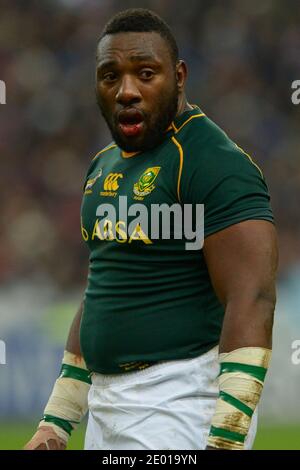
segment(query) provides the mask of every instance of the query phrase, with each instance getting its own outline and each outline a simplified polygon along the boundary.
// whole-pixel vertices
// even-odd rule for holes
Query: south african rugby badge
[[[144,171],[142,175],[140,177],[137,183],[134,184],[134,186],[133,191],[136,196],[143,197],[151,193],[155,187],[154,182],[161,168],[162,167],[151,167]]]

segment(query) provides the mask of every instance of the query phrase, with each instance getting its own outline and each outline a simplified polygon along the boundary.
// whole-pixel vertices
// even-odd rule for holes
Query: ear
[[[178,91],[181,92],[183,91],[187,77],[187,68],[186,64],[183,60],[179,60],[176,65],[176,75]]]

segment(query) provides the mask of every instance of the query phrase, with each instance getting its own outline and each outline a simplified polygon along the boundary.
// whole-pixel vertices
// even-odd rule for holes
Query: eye
[[[154,71],[150,69],[144,69],[140,71],[140,77],[144,80],[150,80],[154,75]]]
[[[113,82],[117,79],[117,75],[113,72],[106,72],[108,73],[104,73],[102,77],[102,80],[109,83]]]

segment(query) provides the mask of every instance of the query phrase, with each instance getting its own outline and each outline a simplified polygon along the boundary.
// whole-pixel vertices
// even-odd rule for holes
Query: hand
[[[66,442],[59,438],[55,432],[51,427],[47,426],[41,426],[37,431],[29,442],[25,445],[24,450],[65,450],[66,446]]]

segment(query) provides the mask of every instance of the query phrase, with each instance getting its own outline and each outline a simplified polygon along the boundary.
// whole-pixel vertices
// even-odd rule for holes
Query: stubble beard
[[[178,93],[177,86],[174,86],[173,90],[170,94],[167,100],[162,98],[159,99],[155,111],[152,115],[145,115],[145,122],[144,120],[145,129],[141,138],[134,139],[126,138],[118,129],[118,123],[117,118],[108,113],[105,109],[101,100],[97,96],[97,102],[103,117],[110,130],[113,139],[121,149],[127,152],[144,152],[152,149],[156,147],[164,140],[166,131],[168,127],[174,119],[177,113],[178,107]]]

